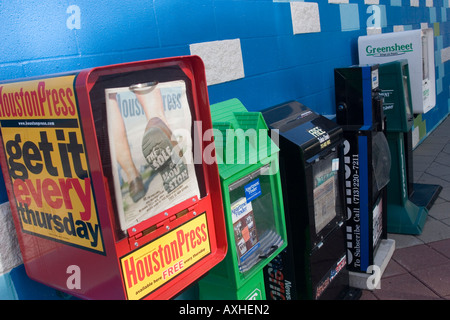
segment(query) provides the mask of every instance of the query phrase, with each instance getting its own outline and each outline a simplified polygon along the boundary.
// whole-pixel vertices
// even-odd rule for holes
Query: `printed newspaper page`
[[[313,191],[314,197],[314,206],[315,226],[315,230],[317,234],[331,221],[336,217],[336,203],[337,191],[336,187],[337,181],[337,174],[332,171],[328,173],[320,172],[316,179],[316,185]]]
[[[125,230],[191,197],[199,196],[199,190],[193,162],[191,129],[192,123],[191,114],[186,94],[186,86],[183,80],[158,83],[146,83],[133,85],[129,87],[114,88],[105,90],[109,138],[116,198],[121,229]]]

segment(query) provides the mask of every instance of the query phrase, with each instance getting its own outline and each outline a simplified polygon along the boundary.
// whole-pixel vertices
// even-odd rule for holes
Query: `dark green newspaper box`
[[[248,112],[239,100],[233,99],[210,106],[213,124],[216,156],[220,174],[228,242],[228,251],[225,259],[210,271],[206,277],[199,281],[199,299],[265,300],[263,268],[287,246],[287,239],[280,177],[278,167],[278,147],[268,135],[268,129],[260,112]]]
[[[440,191],[441,187],[436,185],[417,184],[413,182],[413,162],[412,143],[413,107],[411,103],[411,96],[408,61],[403,59],[379,65],[379,86],[381,90],[380,94],[384,97],[383,110],[386,117],[386,134],[391,154],[391,162],[390,181],[387,188],[387,230],[392,233],[413,234],[421,234],[429,209]]]

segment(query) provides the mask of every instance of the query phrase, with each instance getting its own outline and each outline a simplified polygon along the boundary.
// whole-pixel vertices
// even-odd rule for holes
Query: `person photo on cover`
[[[130,89],[135,95],[143,109],[147,120],[148,120],[142,142],[142,150],[145,158],[153,170],[157,172],[164,169],[172,155],[172,151],[177,142],[171,140],[172,133],[167,124],[160,89],[156,87],[155,82],[130,86]],[[134,203],[137,202],[146,194],[146,189],[139,171],[136,167],[133,161],[129,145],[124,121],[121,114],[117,99],[117,93],[110,93],[109,97],[113,107],[111,110],[111,117],[114,128],[114,139],[117,161],[126,175],[129,186],[129,193]]]

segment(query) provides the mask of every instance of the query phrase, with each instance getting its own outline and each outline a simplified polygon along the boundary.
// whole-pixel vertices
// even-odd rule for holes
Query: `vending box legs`
[[[227,247],[218,169],[215,163],[206,165],[201,157],[204,147],[214,148],[214,142],[205,143],[201,137],[211,126],[204,68],[201,58],[188,56],[105,66],[82,71],[0,84],[0,125],[2,144],[0,160],[26,271],[30,278],[69,294],[86,299],[170,299],[196,281],[225,257]]]
[[[392,162],[391,179],[388,188],[388,193],[387,197],[388,203],[388,216],[387,227],[389,232],[393,233],[410,234],[417,235],[421,234],[427,218],[428,212],[427,205],[420,206],[413,202],[410,191],[414,194],[414,185],[408,183],[408,168],[405,160],[407,156],[407,152],[404,133],[400,132],[388,132],[387,137],[391,153]],[[433,202],[438,193],[440,186],[437,186],[436,191],[432,193]]]

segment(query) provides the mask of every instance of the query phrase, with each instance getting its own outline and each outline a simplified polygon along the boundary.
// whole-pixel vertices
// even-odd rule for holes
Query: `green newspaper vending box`
[[[287,239],[280,177],[278,168],[278,148],[269,136],[266,124],[260,112],[248,112],[239,100],[231,99],[211,106],[215,145],[222,191],[228,242],[228,251],[224,260],[211,270],[199,283],[199,299],[265,300],[263,268],[287,246]]]
[[[379,65],[379,86],[381,90],[380,94],[384,97],[383,110],[386,117],[386,134],[392,159],[391,164],[390,179],[387,192],[387,230],[392,233],[415,234],[420,234],[425,223],[428,211],[440,191],[441,187],[436,185],[429,185],[413,183],[412,131],[413,119],[408,61],[404,59]]]

